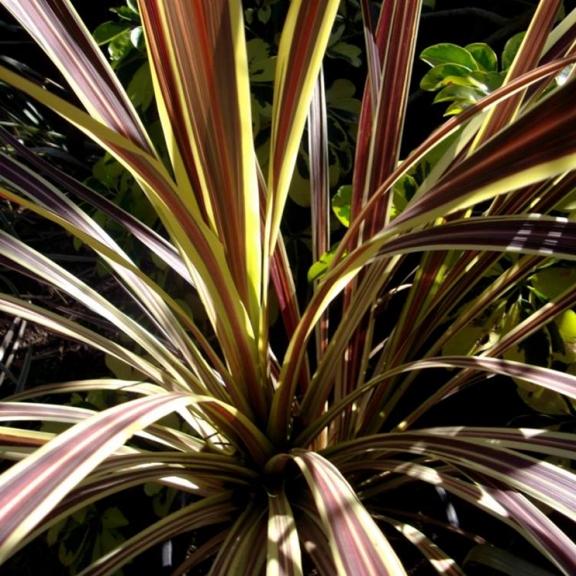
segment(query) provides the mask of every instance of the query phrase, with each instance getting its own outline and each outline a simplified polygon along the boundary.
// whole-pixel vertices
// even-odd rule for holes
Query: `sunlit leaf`
[[[440,43],[425,49],[420,54],[420,58],[430,66],[435,67],[441,64],[456,64],[466,68],[470,71],[478,69],[478,62],[468,48],[463,48],[455,44],[445,43]]]
[[[496,54],[492,48],[488,44],[479,42],[466,45],[465,48],[472,56],[478,65],[479,68],[488,72],[494,72],[498,71],[498,59]]]
[[[305,477],[313,496],[319,514],[326,528],[337,569],[343,573],[395,575],[404,575],[405,571],[389,543],[347,482],[333,465],[319,455],[298,450],[295,454],[295,460]]]

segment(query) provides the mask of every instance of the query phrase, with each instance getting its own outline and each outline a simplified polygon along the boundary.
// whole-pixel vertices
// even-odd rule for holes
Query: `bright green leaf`
[[[332,199],[332,210],[340,222],[346,227],[348,227],[350,223],[351,207],[352,189],[352,185],[345,185],[340,187]]]
[[[99,45],[107,44],[120,35],[124,34],[128,29],[127,24],[109,21],[101,24],[94,30],[93,35],[94,38]]]
[[[307,274],[307,278],[310,283],[321,278],[325,273],[332,263],[336,252],[337,246],[335,246],[327,252],[322,255],[319,260],[314,263],[309,269]]]
[[[420,83],[420,89],[427,91],[434,91],[439,89],[452,83],[460,83],[465,86],[475,86],[476,82],[471,77],[472,70],[462,65],[450,63],[451,64],[439,64],[425,74]]]
[[[487,94],[495,90],[500,87],[504,78],[502,74],[497,72],[474,71],[471,75],[472,78],[478,82],[478,87],[482,90]]]
[[[130,35],[130,39],[132,44],[135,48],[140,50],[144,48],[144,37],[143,30],[141,26],[137,26],[131,30]]]
[[[422,51],[419,58],[433,67],[444,64],[453,64],[461,66],[465,68],[469,71],[478,70],[478,64],[474,57],[467,49],[452,43],[441,43],[429,47]]]
[[[112,39],[108,46],[108,50],[110,57],[113,62],[116,62],[124,58],[133,47],[131,39],[131,31],[127,28],[126,30]]]
[[[454,100],[470,104],[477,102],[483,95],[478,89],[470,86],[450,85],[445,87],[435,96],[434,101],[436,103],[446,102]]]
[[[477,63],[479,69],[488,72],[498,72],[498,57],[494,51],[488,44],[480,42],[476,43],[468,44],[465,48],[472,56]]]
[[[452,102],[445,111],[444,116],[453,116],[461,114],[468,106],[469,104],[460,100]]]
[[[140,18],[137,5],[137,0],[127,0],[127,6],[123,6],[110,8],[110,11],[118,15],[121,19],[136,23],[140,23]]]
[[[576,362],[576,313],[572,310],[566,310],[556,318],[556,324],[558,328],[558,331],[564,343],[564,351],[565,355],[568,360],[568,363],[572,363]]]
[[[394,218],[405,209],[409,201],[417,191],[418,185],[417,181],[412,176],[407,174],[396,183],[393,188],[393,194],[391,212],[391,217]]]

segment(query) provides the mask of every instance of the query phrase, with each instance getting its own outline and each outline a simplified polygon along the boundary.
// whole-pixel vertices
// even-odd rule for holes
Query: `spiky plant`
[[[464,573],[438,539],[450,531],[491,542],[480,526],[461,528],[420,508],[410,494],[429,484],[508,525],[562,573],[576,574],[576,546],[549,510],[573,520],[576,515],[576,477],[568,464],[576,455],[574,434],[544,429],[461,427],[420,428],[419,421],[432,408],[469,385],[481,387],[494,375],[512,376],[569,399],[576,399],[576,378],[567,373],[503,358],[505,353],[576,303],[576,286],[571,286],[527,317],[460,356],[441,356],[446,343],[552,259],[576,259],[576,223],[550,214],[574,188],[576,159],[576,84],[569,75],[575,61],[576,12],[554,27],[561,0],[541,0],[503,86],[440,127],[405,159],[399,157],[421,0],[384,0],[377,25],[372,25],[370,1],[363,0],[368,73],[359,126],[349,228],[304,308],[300,311],[280,227],[300,142],[308,124],[315,259],[329,248],[325,107],[321,68],[339,0],[291,0],[277,56],[269,166],[263,175],[254,150],[241,0],[139,0],[139,5],[169,162],[162,161],[124,91],[68,0],[1,0],[59,67],[84,110],[2,66],[0,80],[44,104],[96,141],[134,176],[157,213],[165,234],[160,234],[43,160],[6,133],[0,161],[1,197],[60,226],[95,252],[147,317],[131,316],[78,278],[6,232],[0,232],[2,261],[60,289],[116,327],[124,337],[112,340],[75,321],[14,296],[0,295],[0,309],[96,348],[139,373],[142,379],[77,381],[30,389],[0,403],[2,457],[16,462],[0,477],[0,558],[2,562],[54,524],[91,503],[146,482],[170,486],[189,494],[189,503],[135,535],[84,570],[83,574],[111,574],[144,550],[184,532],[194,532],[198,546],[174,573],[183,573],[210,559],[212,574],[301,574],[311,565],[321,574],[405,574],[411,554],[389,542],[394,528],[441,574]],[[116,221],[185,282],[191,295],[201,303],[211,330],[200,329],[190,310],[135,264],[128,253],[78,205],[89,202]],[[118,404],[99,413],[67,404],[68,395],[96,390],[118,393]],[[393,193],[408,175],[428,164],[432,168],[402,211],[396,210]],[[278,302],[288,343],[286,349],[271,349],[271,293]],[[22,421],[53,421],[70,425],[59,434],[19,427]],[[497,559],[511,574],[516,564],[503,552]],[[496,275],[487,272],[506,254],[512,254]]]

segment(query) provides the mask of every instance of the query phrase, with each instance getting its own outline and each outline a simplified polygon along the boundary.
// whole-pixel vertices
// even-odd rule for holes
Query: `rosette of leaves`
[[[7,132],[1,132],[7,152],[1,153],[2,197],[63,227],[98,255],[133,301],[112,302],[65,268],[5,232],[0,233],[2,262],[63,290],[124,335],[120,339],[18,297],[0,294],[0,310],[95,347],[133,370],[134,377],[68,382],[27,390],[0,403],[0,451],[12,464],[0,477],[0,562],[4,562],[38,535],[95,502],[141,484],[168,486],[187,495],[186,503],[86,566],[82,574],[112,574],[140,553],[179,534],[192,533],[195,546],[173,571],[179,575],[208,564],[212,574],[405,574],[415,569],[415,554],[439,574],[464,574],[467,558],[515,574],[529,571],[576,573],[576,545],[567,533],[576,517],[576,476],[566,463],[576,459],[575,434],[546,429],[468,425],[458,410],[447,424],[431,410],[473,384],[482,390],[493,376],[519,377],[543,389],[576,399],[576,376],[557,370],[505,358],[506,353],[575,305],[576,289],[573,283],[483,350],[442,357],[442,342],[506,297],[547,262],[576,259],[576,223],[549,214],[573,190],[576,176],[576,84],[572,78],[559,87],[553,78],[575,60],[576,12],[553,28],[560,1],[541,2],[502,86],[440,127],[404,159],[399,153],[422,1],[383,1],[378,22],[372,23],[369,2],[360,2],[365,25],[368,74],[359,120],[348,228],[327,270],[309,296],[296,293],[280,230],[289,189],[306,124],[311,178],[313,249],[316,259],[329,248],[327,133],[325,97],[320,71],[338,9],[337,0],[292,0],[281,34],[275,72],[268,170],[260,171],[253,140],[248,62],[240,0],[142,0],[138,3],[153,77],[154,94],[169,157],[165,164],[105,58],[67,0],[1,0],[61,69],[83,109],[2,67],[0,79],[50,107],[99,144],[130,171],[162,222],[162,233],[155,232],[130,213],[46,163]],[[173,284],[156,282],[80,205],[88,202],[110,215],[188,286],[203,313],[194,313],[171,295]],[[391,211],[393,188],[426,161],[430,172],[395,215]],[[117,394],[118,404],[100,411],[66,404],[68,396],[97,390]],[[508,253],[514,260],[479,291],[479,282]],[[283,336],[271,330],[271,293],[283,320]],[[60,422],[65,431],[49,433],[27,426],[29,422]],[[536,551],[525,560],[508,544],[513,536]]]

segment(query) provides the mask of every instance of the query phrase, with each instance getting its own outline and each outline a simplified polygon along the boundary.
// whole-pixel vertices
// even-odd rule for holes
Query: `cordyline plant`
[[[291,0],[277,55],[269,165],[261,170],[254,152],[242,6],[239,0],[139,0],[139,5],[169,162],[163,161],[110,68],[68,0],[0,0],[57,64],[84,110],[3,67],[0,80],[44,104],[96,141],[134,176],[157,213],[166,235],[161,235],[35,155],[6,132],[1,157],[2,198],[58,224],[100,256],[147,318],[129,315],[71,273],[6,232],[0,232],[0,252],[5,263],[63,291],[115,326],[124,337],[114,341],[86,326],[12,295],[0,295],[0,309],[96,348],[142,375],[140,380],[101,379],[43,386],[13,396],[0,403],[2,457],[16,462],[0,477],[0,558],[2,562],[47,529],[89,504],[143,483],[158,483],[187,493],[188,503],[135,535],[85,569],[83,574],[111,574],[146,549],[190,531],[197,543],[175,574],[209,561],[212,574],[302,574],[313,569],[322,574],[405,574],[420,553],[439,574],[463,574],[461,567],[442,546],[442,534],[490,543],[490,535],[417,508],[409,494],[428,484],[507,525],[563,574],[576,574],[576,545],[564,530],[576,517],[576,478],[568,462],[576,457],[575,435],[546,429],[417,426],[423,415],[446,398],[473,384],[479,388],[493,375],[513,377],[569,399],[576,399],[576,376],[504,358],[505,353],[576,304],[576,286],[572,286],[498,336],[476,344],[463,356],[441,356],[446,342],[551,261],[576,259],[576,223],[550,214],[576,186],[576,84],[569,75],[576,58],[576,13],[555,24],[561,0],[542,0],[502,86],[447,122],[402,160],[400,149],[421,0],[383,0],[378,23],[372,23],[370,2],[362,0],[368,71],[359,126],[349,227],[304,308],[300,310],[281,234],[282,217],[301,140],[307,126],[311,179],[313,250],[316,259],[329,249],[326,121],[321,68],[339,0]],[[90,203],[121,225],[185,282],[202,305],[211,330],[201,327],[185,306],[133,263],[130,256],[77,203]],[[118,393],[118,404],[99,412],[56,402],[67,395],[96,390]],[[431,169],[403,210],[395,210],[393,191],[416,169],[429,164]],[[278,303],[288,344],[285,349],[270,338],[271,294]],[[27,420],[70,425],[58,434],[18,426]],[[496,560],[512,574],[515,562],[504,552]],[[508,253],[496,276],[487,272]]]

